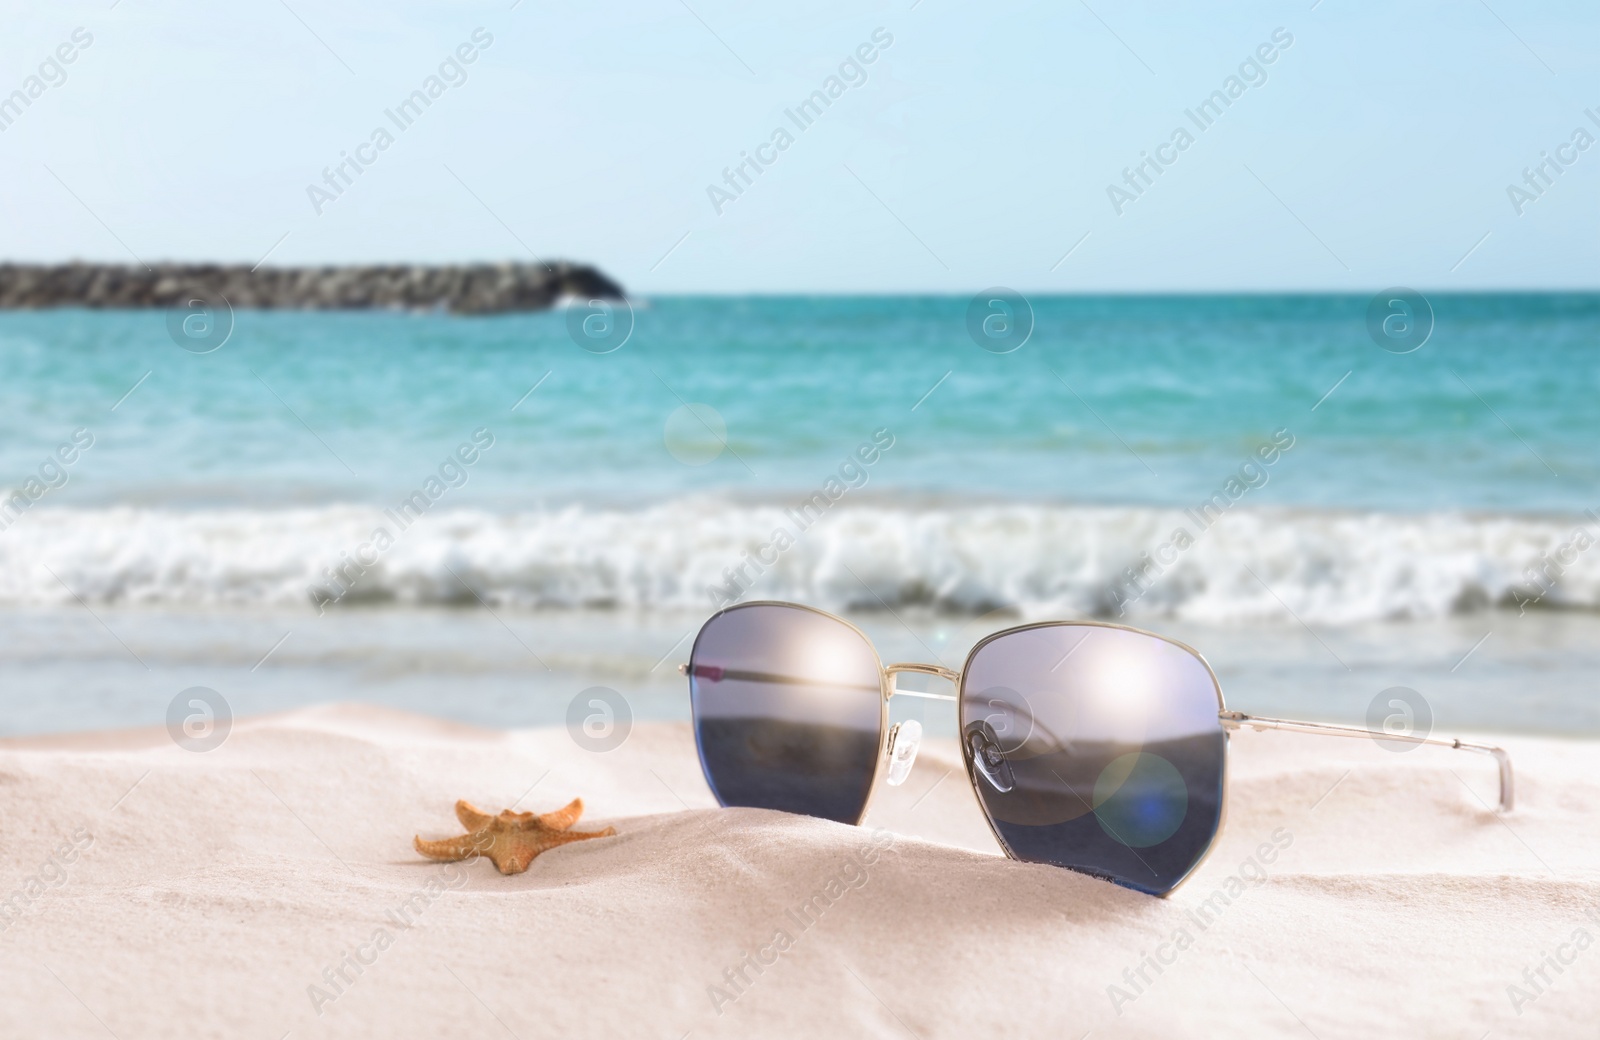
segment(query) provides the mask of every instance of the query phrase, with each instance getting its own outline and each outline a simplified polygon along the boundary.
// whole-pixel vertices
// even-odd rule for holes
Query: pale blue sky
[[[635,292],[968,291],[1002,283],[1025,291],[1367,289],[1400,283],[1429,288],[1592,287],[1600,283],[1600,146],[1585,151],[1519,216],[1506,193],[1528,168],[1600,116],[1600,8],[1576,0],[1385,3],[1338,0],[1212,4],[951,2],[758,5],[731,0],[479,3],[127,0],[5,5],[0,94],[10,94],[81,25],[94,41],[0,136],[0,259],[219,259],[273,263],[527,258],[594,261]],[[306,191],[480,25],[494,41],[443,96],[318,216]],[[894,38],[850,89],[718,216],[705,191],[880,26]],[[1175,128],[1280,26],[1294,44],[1120,216],[1105,190]]]

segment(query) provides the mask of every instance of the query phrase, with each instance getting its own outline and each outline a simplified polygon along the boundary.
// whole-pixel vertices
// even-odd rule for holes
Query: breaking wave
[[[360,505],[278,510],[38,509],[0,534],[0,604],[216,605],[311,605],[313,586],[338,603],[459,604],[541,608],[708,610],[724,596],[790,599],[833,609],[924,607],[965,614],[1010,607],[1024,615],[1166,617],[1208,622],[1286,618],[1285,606],[1307,623],[1339,624],[1445,615],[1535,601],[1540,608],[1600,609],[1600,552],[1587,549],[1594,534],[1583,518],[1233,509],[1203,530],[1192,514],[1163,509],[1036,505],[901,507],[841,504],[810,526],[785,508],[684,498],[641,509],[571,507],[508,514],[468,510],[436,511],[402,530],[394,515]],[[1185,548],[1173,544],[1180,527],[1194,540]],[[394,539],[385,547],[373,543],[379,527]]]

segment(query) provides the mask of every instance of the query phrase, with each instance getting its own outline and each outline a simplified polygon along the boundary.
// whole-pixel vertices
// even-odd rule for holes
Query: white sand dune
[[[717,810],[702,781],[686,725],[640,725],[616,752],[580,751],[563,729],[494,733],[376,708],[338,705],[240,722],[222,748],[202,755],[177,749],[161,729],[0,743],[0,972],[0,1035],[70,1037],[660,1037],[1211,1037],[1216,1036],[1593,1037],[1600,1011],[1600,792],[1600,743],[1507,737],[1519,770],[1516,812],[1490,813],[1494,782],[1489,760],[1448,751],[1387,752],[1368,742],[1245,732],[1234,739],[1228,828],[1210,860],[1171,900],[1155,899],[1058,869],[1012,863],[997,855],[951,744],[931,744],[904,787],[881,790],[865,829],[756,810]],[[555,849],[518,877],[502,877],[486,861],[452,866],[420,860],[410,838],[458,833],[452,802],[549,811],[580,794],[589,806],[581,827],[615,824],[619,836]]]

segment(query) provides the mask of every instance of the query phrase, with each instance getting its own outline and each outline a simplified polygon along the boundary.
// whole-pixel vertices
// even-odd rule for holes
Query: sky
[[[129,0],[22,4],[5,0],[0,48],[0,100],[40,75],[31,103],[0,122],[0,261],[204,261],[289,264],[567,259],[596,264],[634,293],[969,292],[1000,284],[1025,292],[1368,291],[1396,284],[1436,290],[1593,288],[1600,283],[1600,146],[1573,145],[1580,128],[1600,140],[1600,6],[1575,0],[1380,3],[1333,0],[1215,4],[909,0],[771,5],[727,0],[631,0],[595,5],[528,0],[479,3]],[[709,191],[781,126],[794,138],[731,199]],[[836,98],[803,130],[786,116],[863,47],[873,57],[840,75]],[[385,115],[436,74],[442,93],[403,130]],[[1233,76],[1237,97],[1204,129],[1186,115]],[[332,199],[323,173],[354,152],[373,159]],[[1549,166],[1534,196],[1524,170],[1560,153],[1573,162]],[[1130,179],[1123,173],[1152,153],[1173,160]],[[440,74],[440,64],[466,44],[473,58]],[[381,126],[393,139],[382,151],[369,144]],[[39,73],[66,45],[73,59]],[[1265,45],[1273,59],[1239,71]]]

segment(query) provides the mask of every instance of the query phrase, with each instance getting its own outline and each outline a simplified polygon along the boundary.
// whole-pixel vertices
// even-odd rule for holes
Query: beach
[[[1368,741],[1246,731],[1233,737],[1228,822],[1214,853],[1171,899],[1160,900],[1052,867],[1012,863],[997,855],[950,742],[929,742],[904,786],[881,790],[862,828],[755,810],[717,810],[700,776],[685,724],[645,723],[612,752],[583,751],[563,728],[488,730],[373,706],[334,704],[241,721],[216,751],[182,751],[161,727],[11,741],[0,744],[0,793],[9,827],[3,866],[12,891],[0,955],[29,998],[0,1008],[0,1031],[60,1036],[415,1035],[809,1036],[826,1029],[853,1035],[955,1037],[1003,1027],[1016,1035],[1119,1036],[1589,1036],[1600,954],[1575,935],[1600,935],[1593,741],[1507,738],[1518,771],[1516,811],[1493,814],[1494,771],[1486,759],[1434,748],[1396,755]],[[454,835],[453,801],[546,811],[582,796],[584,829],[614,825],[618,835],[549,851],[520,876],[500,876],[488,862],[432,863],[413,852],[410,838]]]
[[[1589,499],[1593,294],[1492,294],[1436,300],[1444,351],[1392,356],[1372,346],[1353,297],[1040,298],[1026,349],[990,355],[965,338],[959,298],[675,298],[635,302],[636,340],[609,354],[579,350],[560,314],[478,317],[242,311],[225,348],[203,356],[174,350],[159,313],[65,311],[0,315],[0,433],[8,514],[0,518],[0,906],[8,908],[0,958],[33,998],[0,1008],[0,1032],[135,1036],[619,1035],[626,1036],[974,1035],[1153,1036],[1577,1036],[1592,1028],[1597,915],[1594,668],[1600,663],[1600,527]],[[1397,754],[1368,741],[1242,731],[1232,739],[1227,825],[1210,858],[1168,901],[1000,855],[963,774],[950,704],[895,697],[890,721],[918,720],[929,736],[906,784],[880,788],[864,827],[715,805],[698,767],[682,665],[698,628],[718,606],[786,599],[837,612],[866,631],[882,658],[957,668],[984,635],[1033,620],[1090,619],[1135,625],[1193,645],[1214,668],[1230,709],[1381,729],[1402,699],[1413,731],[1504,744],[1519,770],[1515,811],[1496,815],[1488,760],[1435,748]],[[455,835],[454,802],[549,813],[580,796],[582,827],[619,833],[547,852],[523,875],[423,860],[410,841]],[[581,739],[603,702],[610,751]],[[1542,347],[1508,369],[1504,352],[1529,341]],[[905,676],[905,687],[946,694],[937,679]]]
[[[153,4],[19,7],[0,44],[0,614],[0,1038],[590,1037],[1595,1039],[1600,1017],[1600,350],[1594,226],[1600,132],[1593,5],[1095,5],[803,4],[212,5],[200,21]]]

